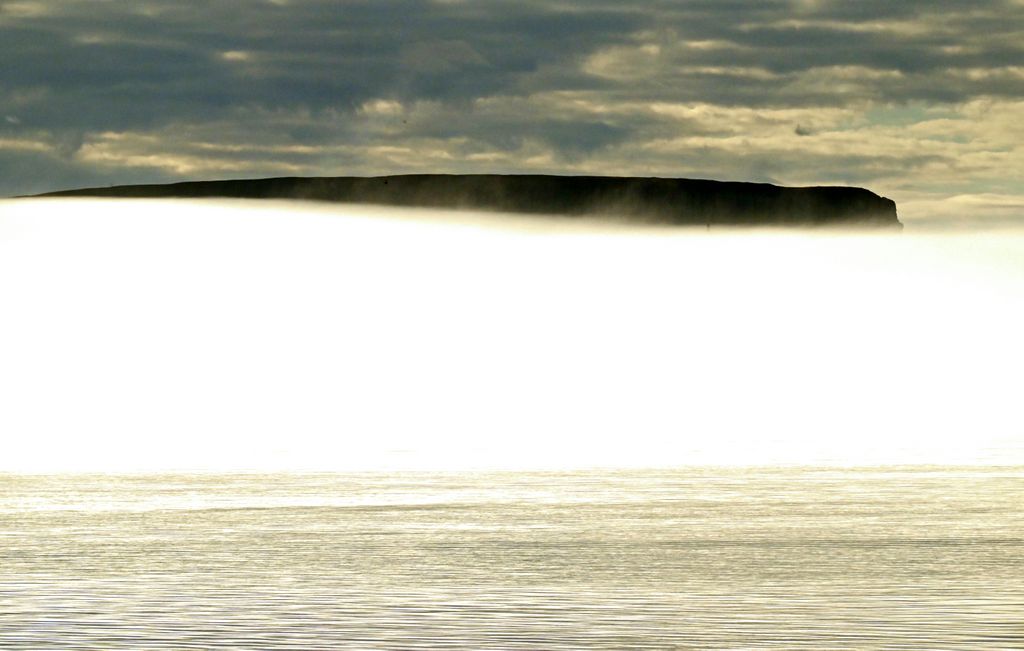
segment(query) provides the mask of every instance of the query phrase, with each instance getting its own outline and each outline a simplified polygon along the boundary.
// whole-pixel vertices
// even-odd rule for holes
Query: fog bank
[[[381,208],[234,202],[37,200],[0,202],[0,426],[5,435],[0,471],[237,469],[556,468],[595,466],[936,463],[1024,463],[1024,430],[1017,405],[1024,361],[1024,231],[855,234],[551,225],[536,220]]]

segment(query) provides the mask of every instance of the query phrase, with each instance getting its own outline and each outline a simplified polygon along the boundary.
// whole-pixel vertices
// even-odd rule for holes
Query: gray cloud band
[[[1024,3],[1014,0],[901,2],[812,0],[655,2],[547,1],[486,2],[382,0],[343,3],[314,0],[100,3],[78,0],[26,0],[0,2],[0,194],[48,190],[67,185],[274,174],[348,174],[414,171],[574,172],[712,176],[801,183],[862,182],[910,198],[940,193],[1024,194],[1018,183],[1024,164],[1015,114],[1024,100]]]

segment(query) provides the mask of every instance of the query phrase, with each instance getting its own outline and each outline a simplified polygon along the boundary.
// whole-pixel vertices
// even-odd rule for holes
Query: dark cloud
[[[907,170],[953,166],[958,152],[928,149],[943,136],[929,126],[918,127],[926,149],[880,142],[881,155],[873,160],[842,134],[884,125],[870,117],[878,110],[899,112],[902,107],[965,107],[962,120],[982,102],[995,102],[999,116],[1024,98],[1024,4],[1018,0],[843,1],[835,0],[654,0],[626,3],[597,0],[493,0],[489,2],[406,0],[250,0],[149,0],[137,3],[78,0],[0,2],[0,192],[19,192],[80,183],[273,173],[358,173],[423,170],[572,171],[686,173],[702,169],[721,176],[804,180],[813,173],[798,155],[801,143],[834,140],[844,151],[805,153],[822,181],[871,181],[892,173],[908,184]],[[985,146],[994,151],[1010,143],[992,130]],[[737,154],[737,139],[747,141],[749,155]],[[975,172],[979,183],[993,183],[989,172]],[[865,138],[886,138],[876,127]]]
[[[55,188],[90,187],[128,183],[166,182],[172,180],[170,176],[151,169],[98,169],[46,153],[30,151],[5,151],[0,148],[0,196],[13,196],[51,191]]]

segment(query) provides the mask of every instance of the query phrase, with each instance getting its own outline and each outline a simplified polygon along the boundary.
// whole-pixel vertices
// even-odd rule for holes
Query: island
[[[873,226],[901,227],[894,202],[863,188],[835,186],[807,187],[780,187],[772,184],[671,178],[581,176],[465,174],[414,174],[370,177],[288,177],[236,180],[196,181],[165,184],[129,185],[68,190],[37,195],[49,197],[190,198],[291,199],[409,207],[475,210],[560,216],[585,216],[617,218],[632,222],[669,225],[732,226]]]

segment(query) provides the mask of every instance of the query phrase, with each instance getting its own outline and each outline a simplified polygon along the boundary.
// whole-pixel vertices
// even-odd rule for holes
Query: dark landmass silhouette
[[[562,216],[598,216],[622,218],[632,222],[678,225],[900,226],[894,201],[858,187],[782,187],[769,184],[668,178],[526,175],[460,175],[420,174],[373,177],[289,177],[243,180],[200,181],[150,185],[130,185],[60,191],[35,196],[54,197],[197,198],[291,199],[431,208],[463,209]]]

